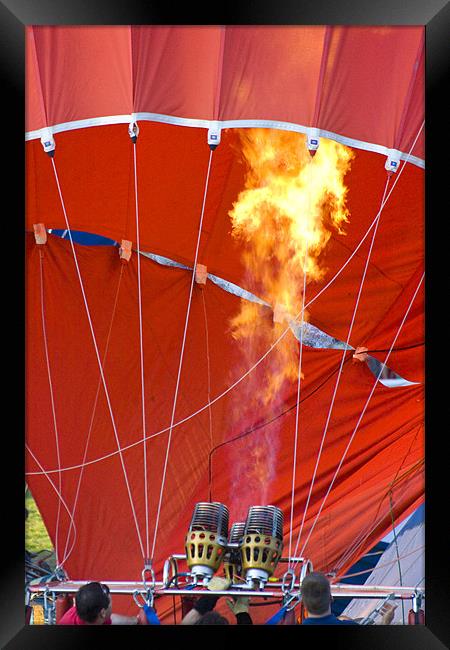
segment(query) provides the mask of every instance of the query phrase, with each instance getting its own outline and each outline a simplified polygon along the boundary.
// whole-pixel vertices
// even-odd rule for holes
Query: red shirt
[[[81,619],[78,615],[76,610],[76,606],[74,605],[62,616],[58,623],[60,625],[86,625],[87,623]],[[109,616],[102,625],[111,625],[112,623],[111,619]]]

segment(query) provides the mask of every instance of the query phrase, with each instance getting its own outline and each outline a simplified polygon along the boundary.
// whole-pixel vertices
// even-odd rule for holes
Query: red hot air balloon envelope
[[[64,571],[71,580],[139,581],[146,558],[151,558],[157,578],[168,555],[184,552],[184,539],[195,503],[210,499],[228,504],[232,523],[259,501],[276,505],[284,512],[284,554],[297,545],[319,570],[341,574],[389,531],[392,516],[401,521],[424,500],[424,321],[423,317],[424,223],[424,29],[420,27],[313,27],[30,26],[26,28],[26,306],[26,480],[36,500]],[[343,235],[334,230],[324,253],[325,275],[307,286],[308,324],[354,348],[361,346],[409,383],[393,389],[378,381],[365,363],[353,363],[349,350],[341,367],[342,349],[327,349],[300,344],[288,326],[283,339],[302,352],[302,379],[298,409],[298,381],[284,381],[275,398],[254,408],[254,396],[277,364],[284,343],[255,341],[245,349],[229,326],[244,300],[213,280],[212,276],[254,293],[242,256],[242,243],[233,235],[229,213],[245,185],[247,168],[240,151],[240,131],[254,128],[289,132],[312,151],[327,138],[350,148],[354,156],[345,180],[349,221]],[[87,246],[48,234],[45,244],[36,242],[35,224],[47,230],[83,231],[112,239],[118,246]],[[262,285],[255,311],[262,324],[272,322],[274,306]],[[206,284],[191,282],[194,264],[207,268]],[[157,609],[163,623],[172,621],[172,600]],[[130,261],[122,261],[117,248],[123,241],[132,243]],[[254,621],[267,619],[267,609],[259,608]],[[167,265],[136,250],[172,260]],[[136,145],[127,130],[137,124]]]

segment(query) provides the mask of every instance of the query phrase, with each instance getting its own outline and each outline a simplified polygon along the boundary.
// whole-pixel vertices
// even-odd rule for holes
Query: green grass
[[[36,504],[28,488],[25,494],[25,506],[28,510],[28,517],[25,523],[25,548],[30,552],[34,552],[35,553],[44,550],[53,550],[53,546]]]

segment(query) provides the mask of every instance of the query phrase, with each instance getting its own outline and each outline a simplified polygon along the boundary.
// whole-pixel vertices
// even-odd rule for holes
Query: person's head
[[[79,617],[88,624],[103,624],[107,618],[111,615],[112,607],[110,594],[108,586],[98,582],[90,582],[80,588],[75,597],[76,610]]]
[[[204,614],[194,625],[227,625],[229,624],[228,620],[217,612],[213,611],[209,611]]]
[[[302,582],[301,587],[302,600],[308,613],[317,616],[321,616],[330,613],[331,601],[332,601],[331,594],[330,583],[324,574],[319,572],[313,572],[306,575]]]

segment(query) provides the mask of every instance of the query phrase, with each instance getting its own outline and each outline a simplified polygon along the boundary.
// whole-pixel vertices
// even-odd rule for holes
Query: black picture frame
[[[5,0],[0,6],[0,65],[2,72],[4,187],[3,193],[4,221],[2,230],[3,274],[3,323],[7,325],[3,340],[3,393],[6,398],[3,432],[3,528],[7,543],[1,567],[0,643],[4,649],[85,647],[139,641],[169,644],[198,640],[198,628],[173,626],[104,628],[98,634],[90,628],[24,626],[24,533],[23,500],[25,410],[24,369],[25,365],[24,256],[23,223],[25,208],[24,173],[24,42],[24,27],[33,24],[305,24],[424,25],[426,29],[426,423],[426,626],[407,626],[358,628],[350,626],[319,628],[264,627],[246,628],[246,642],[262,638],[268,643],[307,643],[328,642],[335,647],[374,649],[401,648],[431,650],[450,647],[449,583],[446,573],[447,556],[450,546],[446,523],[448,505],[446,437],[448,410],[444,410],[447,404],[445,308],[446,284],[445,264],[449,256],[445,232],[446,212],[440,207],[448,204],[445,156],[447,124],[445,89],[448,83],[450,8],[445,0],[377,0],[349,0],[340,3],[321,0],[272,3],[262,0],[216,6],[176,5],[172,14],[167,4],[140,0],[100,0],[63,2],[56,0]],[[235,636],[242,640],[242,628],[222,627],[221,638],[229,642]]]

